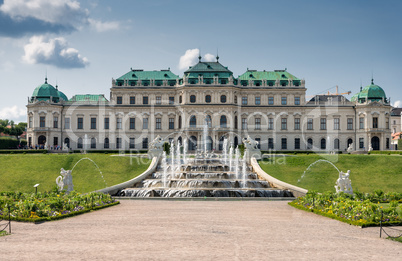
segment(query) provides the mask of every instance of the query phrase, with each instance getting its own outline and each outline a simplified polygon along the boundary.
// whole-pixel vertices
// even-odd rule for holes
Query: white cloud
[[[11,107],[6,107],[1,109],[0,112],[0,119],[5,119],[14,120],[14,122],[17,122],[17,120],[24,116],[26,116],[26,110],[18,107],[15,105]]]
[[[179,68],[180,70],[184,70],[188,69],[188,67],[196,64],[197,63],[200,52],[198,48],[194,48],[196,49],[187,49],[184,55],[180,57],[179,64]],[[210,62],[215,60],[215,58],[212,54],[208,53],[204,55],[204,61]]]
[[[402,103],[402,101],[398,100],[394,102],[392,106],[397,108],[401,107]]]
[[[203,56],[205,57],[203,57],[206,62],[212,62],[216,60],[215,56],[209,53],[208,53]]]
[[[70,25],[75,27],[87,20],[89,13],[88,9],[82,9],[79,2],[74,0],[4,0],[3,6],[0,6],[0,11],[8,15],[15,20],[22,20],[26,18],[33,18],[54,24]]]
[[[40,63],[53,65],[62,68],[81,68],[86,66],[90,63],[87,58],[80,55],[78,50],[67,46],[67,42],[63,37],[46,40],[43,36],[34,36],[30,38],[29,43],[24,46],[25,54],[22,58],[25,63],[32,64],[36,64]]]
[[[118,30],[120,26],[120,23],[116,21],[107,22],[103,22],[98,20],[91,19],[87,19],[90,24],[96,31],[101,32],[112,30]]]

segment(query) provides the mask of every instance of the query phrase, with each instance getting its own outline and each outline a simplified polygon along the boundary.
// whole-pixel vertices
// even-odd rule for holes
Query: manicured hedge
[[[23,146],[25,146],[27,144],[26,140],[22,140],[19,142],[17,139],[9,137],[1,137],[0,140],[0,149],[16,149],[20,144]]]
[[[389,151],[372,151],[368,154],[377,154],[386,155],[397,154],[401,154],[402,152],[402,151],[391,151],[387,150]]]
[[[32,149],[28,150],[24,149],[16,149],[14,150],[0,150],[0,154],[38,154],[45,153],[48,151],[44,150],[36,150]]]
[[[103,153],[118,154],[122,152],[122,151],[118,150],[87,150],[84,152],[89,153]],[[149,151],[145,150],[135,150],[129,151],[131,150],[127,150],[123,151],[126,154],[137,154],[146,153]],[[84,150],[73,150],[73,153],[80,153]]]

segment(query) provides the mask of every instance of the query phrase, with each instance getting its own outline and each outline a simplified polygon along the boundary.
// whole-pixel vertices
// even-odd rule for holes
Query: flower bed
[[[81,194],[74,192],[68,194],[51,192],[32,194],[16,192],[0,192],[0,218],[8,219],[9,213],[10,213],[11,220],[19,221],[36,222],[55,220],[80,214],[118,204],[120,203],[114,200],[110,195],[101,193],[95,193]]]
[[[378,226],[382,218],[382,225],[402,225],[402,193],[384,193],[381,191],[376,191],[374,194],[368,194],[356,193],[352,196],[344,193],[329,193],[320,194],[313,192],[309,192],[306,196],[298,198],[288,204],[294,207],[312,212],[335,219],[354,225],[365,227],[370,226]]]

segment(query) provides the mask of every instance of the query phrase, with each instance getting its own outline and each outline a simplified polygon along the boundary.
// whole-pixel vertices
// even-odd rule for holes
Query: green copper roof
[[[207,73],[220,72],[224,72],[232,74],[232,73],[229,69],[218,62],[201,62],[200,60],[200,62],[193,66],[189,67],[189,69],[184,72],[185,74],[190,73]]]
[[[51,85],[47,83],[47,77],[45,80],[45,83],[35,88],[32,95],[33,98],[51,98],[49,97],[58,98],[59,96],[59,94],[57,90]]]
[[[354,94],[351,98],[351,102],[355,102],[358,98],[359,93]]]
[[[278,79],[281,80],[288,80],[289,78],[293,80],[299,80],[299,79],[285,70],[265,71],[247,70],[246,72],[239,76],[238,80],[264,80],[262,79],[268,80],[272,80],[274,81]]]
[[[386,102],[386,95],[383,89],[379,86],[374,84],[373,79],[372,80],[371,84],[365,87],[358,95],[359,102],[363,102],[366,100],[380,100],[384,99]]]
[[[105,101],[109,101],[103,96],[105,95],[99,94],[87,94],[83,95],[75,95],[68,101],[74,101],[81,102],[88,101],[92,102]]]
[[[59,97],[65,101],[68,101],[68,97],[62,92],[58,90],[58,86],[56,84],[56,89],[58,93]]]
[[[144,80],[148,80],[152,79],[157,80],[175,80],[179,78],[179,76],[174,74],[170,70],[152,71],[134,70],[132,70],[117,79],[117,81],[130,80],[140,80],[138,79]]]

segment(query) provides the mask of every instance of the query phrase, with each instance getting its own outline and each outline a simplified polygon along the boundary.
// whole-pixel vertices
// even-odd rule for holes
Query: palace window
[[[359,138],[359,148],[362,149],[364,148],[364,138]]]
[[[129,127],[131,129],[135,129],[135,118],[130,118],[130,122]]]
[[[116,148],[118,149],[122,148],[122,138],[116,138]]]
[[[287,118],[282,118],[281,121],[281,129],[283,130],[287,130]]]
[[[148,149],[148,138],[143,138],[142,144],[142,148],[144,149]]]
[[[261,130],[261,118],[255,118],[255,130]]]
[[[116,121],[116,129],[122,129],[122,118],[117,118]]]
[[[335,150],[339,150],[340,146],[340,140],[336,138],[334,141],[334,148]]]
[[[45,127],[45,121],[46,117],[45,116],[41,116],[40,119],[40,127]]]
[[[255,103],[256,105],[260,105],[261,103],[261,97],[260,96],[256,96],[255,99]]]
[[[135,96],[130,96],[130,104],[135,104]]]
[[[190,120],[189,125],[191,128],[195,128],[197,124],[196,119],[196,118],[194,115],[190,117]]]
[[[226,95],[221,95],[220,99],[221,101],[221,103],[226,103]]]
[[[65,118],[65,122],[64,127],[66,129],[70,129],[70,118]]]
[[[78,139],[77,144],[77,148],[80,149],[84,148],[83,147],[83,141],[81,137],[79,138]]]
[[[268,98],[268,104],[270,105],[274,105],[274,98],[275,97],[271,96],[269,97]]]
[[[274,118],[269,118],[268,121],[268,128],[269,130],[273,130],[274,128]]]
[[[247,96],[243,96],[242,99],[242,105],[247,105],[248,103]]]
[[[226,128],[227,126],[227,119],[225,115],[222,115],[220,118],[220,127],[222,128]]]
[[[365,128],[364,126],[365,124],[364,123],[364,119],[365,118],[361,117],[359,119],[359,127],[360,129],[364,129]]]
[[[353,130],[353,118],[347,118],[347,129],[349,130]]]
[[[83,129],[83,118],[82,117],[78,117],[77,120],[77,129]]]
[[[373,128],[378,128],[378,117],[373,117]]]
[[[117,96],[117,104],[122,104],[122,96]]]
[[[143,118],[143,129],[148,129],[148,118]]]
[[[295,142],[294,140],[295,144],[294,145],[295,149],[300,149],[300,138],[295,138]]]
[[[340,118],[334,118],[334,130],[340,130]]]
[[[274,149],[274,143],[273,138],[268,138],[268,149]]]
[[[144,105],[148,104],[148,96],[143,96],[143,103]]]
[[[56,115],[54,118],[53,124],[53,128],[58,128],[58,118]]]
[[[174,129],[174,118],[169,118],[169,129]]]
[[[247,118],[242,118],[242,128],[243,130],[247,130]]]
[[[130,149],[134,149],[135,147],[135,138],[130,138],[129,141],[129,147]]]
[[[195,95],[191,95],[190,97],[190,101],[191,103],[195,103],[196,101],[196,96]]]
[[[169,104],[172,105],[174,104],[174,96],[170,96],[169,99]]]
[[[107,117],[105,118],[104,119],[104,129],[109,129],[109,118]]]
[[[307,130],[313,130],[313,119],[312,118],[308,118],[307,121]]]
[[[287,105],[287,97],[282,97],[281,100],[281,104],[283,105]]]
[[[96,119],[97,118],[93,117],[91,119],[91,129],[96,129]]]
[[[321,140],[321,149],[324,150],[326,149],[326,140],[327,139],[323,138]]]
[[[105,138],[104,141],[104,148],[107,149],[109,148],[109,138]]]
[[[91,138],[91,149],[96,149],[96,139],[95,138]]]
[[[295,118],[294,121],[294,129],[296,130],[300,130],[300,118]]]
[[[300,105],[300,97],[295,97],[295,105]]]
[[[156,118],[156,124],[155,128],[160,130],[161,128],[161,118]]]
[[[281,141],[281,148],[283,149],[287,149],[287,138],[282,138]]]
[[[156,104],[159,105],[161,104],[161,96],[156,96]]]
[[[320,121],[320,130],[326,130],[326,118],[321,118]]]

